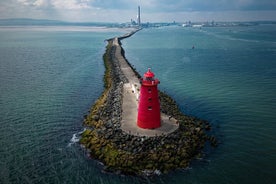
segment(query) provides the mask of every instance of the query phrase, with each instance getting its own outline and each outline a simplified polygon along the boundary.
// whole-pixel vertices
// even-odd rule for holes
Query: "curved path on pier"
[[[126,132],[133,135],[142,136],[156,136],[168,134],[174,132],[179,127],[175,118],[169,118],[166,114],[161,114],[161,127],[154,129],[143,129],[138,127],[136,123],[137,117],[138,100],[139,92],[140,85],[139,80],[130,66],[121,53],[121,46],[119,42],[118,38],[113,38],[113,46],[115,46],[115,54],[113,60],[119,62],[120,68],[127,79],[128,79],[128,83],[125,83],[123,89],[122,117],[121,124],[121,129]]]

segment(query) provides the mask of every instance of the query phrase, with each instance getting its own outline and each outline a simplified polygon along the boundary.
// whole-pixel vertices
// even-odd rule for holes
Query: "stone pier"
[[[124,57],[124,53],[119,40],[129,37],[135,33],[135,31],[121,37],[108,39],[108,44],[106,48],[106,52],[103,57],[106,69],[105,74],[105,90],[92,107],[89,113],[85,118],[84,123],[88,128],[82,133],[80,141],[89,151],[90,157],[98,160],[104,164],[103,170],[127,174],[146,176],[154,174],[167,173],[172,170],[182,168],[187,168],[193,159],[201,157],[202,150],[206,144],[206,142],[210,142],[213,147],[217,145],[216,137],[206,134],[211,128],[208,122],[191,116],[184,115],[179,109],[175,101],[163,92],[159,92],[162,111],[174,117],[169,117],[165,114],[161,114],[161,127],[156,129],[141,129],[136,124],[138,101],[140,84],[138,78],[139,74],[134,70]]]
[[[131,67],[130,67],[128,63],[122,55],[121,51],[121,47],[119,43],[119,38],[113,39],[113,44],[116,48],[115,53],[115,58],[119,63],[120,68],[127,79],[129,81],[123,85],[123,95],[122,112],[121,129],[127,133],[138,136],[156,136],[165,135],[174,132],[179,126],[176,119],[168,116],[164,114],[161,114],[161,127],[154,129],[143,129],[138,127],[136,123],[137,119],[137,115],[138,101],[139,95],[140,83],[138,78]]]

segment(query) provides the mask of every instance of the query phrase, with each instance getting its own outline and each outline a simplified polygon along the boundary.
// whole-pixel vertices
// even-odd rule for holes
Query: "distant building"
[[[131,19],[131,25],[135,25],[138,24],[134,21],[136,20]]]

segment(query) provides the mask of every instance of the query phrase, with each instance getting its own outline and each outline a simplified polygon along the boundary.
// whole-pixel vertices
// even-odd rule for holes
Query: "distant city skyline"
[[[179,1],[171,0],[0,0],[0,19],[13,18],[22,18],[45,19],[79,22],[129,22],[131,19],[135,19],[137,15],[137,7],[141,6],[141,22],[166,22],[207,21],[256,21],[263,20],[276,21],[276,0],[220,0],[177,0]]]

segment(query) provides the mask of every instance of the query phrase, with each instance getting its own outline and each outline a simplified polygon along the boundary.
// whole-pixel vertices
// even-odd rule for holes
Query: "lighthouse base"
[[[139,128],[148,129],[155,129],[160,127],[161,125],[160,121],[158,122],[154,122],[146,123],[142,121],[137,120],[139,121],[137,121],[137,125]]]
[[[122,117],[121,122],[121,129],[128,134],[134,135],[151,137],[164,135],[169,134],[173,132],[178,129],[179,126],[176,119],[170,117],[162,113],[161,114],[161,120],[160,127],[154,128],[155,126],[151,128],[144,128],[144,126],[140,127],[136,125],[138,125],[137,120],[138,111],[137,110],[137,106],[138,106],[136,98],[136,94],[132,92],[132,88],[130,84],[124,84],[123,89]]]

